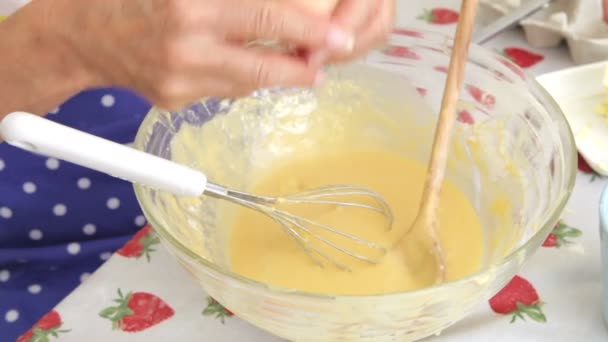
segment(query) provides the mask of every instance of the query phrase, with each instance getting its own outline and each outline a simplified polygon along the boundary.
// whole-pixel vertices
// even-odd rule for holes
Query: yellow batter
[[[388,202],[394,213],[394,224],[391,232],[384,231],[382,218],[376,214],[355,209],[338,209],[326,206],[314,208],[309,207],[292,207],[288,209],[334,227],[389,247],[389,252],[377,266],[356,261],[330,249],[323,249],[352,268],[353,272],[345,272],[329,265],[323,268],[312,262],[299,246],[273,221],[259,213],[244,208],[237,215],[230,239],[230,257],[233,270],[242,275],[274,286],[328,294],[374,294],[404,291],[428,286],[425,280],[409,272],[404,252],[391,248],[415,219],[425,177],[425,168],[420,164],[389,152],[359,152],[345,151],[325,154],[319,152],[307,158],[286,162],[272,170],[254,189],[255,194],[283,195],[330,184],[353,184],[367,187],[381,194]],[[447,258],[447,279],[454,280],[468,275],[480,269],[483,251],[483,234],[479,218],[466,197],[453,185],[448,182],[444,185],[440,212],[441,229],[440,235]],[[423,258],[429,261],[428,267],[434,267],[433,259]],[[372,250],[360,249],[369,254],[374,255]],[[345,244],[342,239],[333,240]],[[354,248],[346,242],[347,247]]]
[[[222,102],[217,106],[226,114],[216,116],[204,125],[182,124],[171,145],[171,160],[205,171],[211,181],[236,189],[264,195],[283,195],[332,184],[351,184],[366,187],[381,194],[391,206],[395,217],[392,232],[385,231],[383,218],[369,211],[301,206],[285,208],[306,217],[386,246],[389,251],[377,266],[356,261],[329,249],[324,249],[352,268],[350,273],[328,265],[322,269],[272,220],[257,212],[228,203],[207,198],[183,198],[164,195],[157,209],[166,218],[174,236],[199,255],[248,278],[279,287],[326,294],[376,294],[411,290],[432,285],[427,275],[413,269],[435,267],[433,259],[419,256],[426,250],[404,251],[393,248],[413,222],[419,205],[426,169],[418,160],[426,160],[433,131],[433,112],[412,89],[410,94],[402,90],[411,86],[400,77],[358,67],[353,75],[366,81],[343,81],[329,82],[313,94],[308,92],[287,92],[276,98],[271,94],[243,99],[230,104]],[[500,231],[514,232],[510,223],[511,210],[502,210],[506,215],[490,215],[491,226],[483,231],[478,214],[463,193],[453,183],[445,182],[440,209],[440,236],[447,259],[447,279],[452,280],[464,277],[479,270],[484,262],[503,256],[498,242],[510,240]],[[471,182],[475,168],[464,148],[452,161],[453,178],[464,191],[473,192]],[[486,223],[496,198],[489,193],[502,185],[491,172],[481,175],[482,184],[488,176],[492,186],[484,189],[480,207]],[[344,241],[332,235],[332,241],[343,245]],[[359,249],[358,252],[375,254],[373,250]],[[490,165],[501,165],[502,157]],[[490,242],[487,252],[484,247],[486,239]],[[424,260],[420,264],[412,263],[413,259]]]

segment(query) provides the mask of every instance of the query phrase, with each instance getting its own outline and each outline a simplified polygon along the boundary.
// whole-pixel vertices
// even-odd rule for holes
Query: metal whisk
[[[276,221],[287,234],[314,260],[322,266],[324,260],[343,270],[351,270],[346,265],[322,250],[314,241],[334,249],[345,255],[367,263],[377,263],[385,252],[385,248],[377,244],[347,233],[341,230],[283,210],[280,206],[299,205],[322,205],[372,211],[383,217],[387,230],[391,227],[393,218],[390,207],[380,195],[366,188],[350,185],[334,185],[311,190],[283,197],[259,196],[230,189],[208,181],[206,176],[201,172],[162,158],[73,129],[29,113],[16,112],[8,115],[0,122],[0,136],[8,143],[19,148],[63,160],[105,173],[115,177],[173,193],[177,195],[192,196],[206,195],[231,202],[258,211]],[[362,254],[346,248],[319,233],[318,229],[336,236],[340,236],[353,243],[376,252],[377,257]],[[348,201],[343,198],[359,198],[359,201]]]
[[[373,264],[378,263],[380,258],[385,254],[386,250],[383,246],[337,229],[278,208],[277,205],[324,205],[369,210],[376,212],[384,217],[386,230],[391,228],[393,217],[390,207],[380,195],[366,188],[352,185],[333,185],[297,193],[283,197],[260,196],[228,189],[222,186],[209,182],[204,194],[213,197],[225,200],[250,208],[266,215],[278,223],[285,232],[315,261],[323,267],[323,259],[343,270],[350,271],[350,268],[329,255],[309,240],[313,239],[342,253],[358,260]],[[376,251],[376,257],[355,252],[340,245],[315,231],[315,227],[335,235],[343,237],[357,244]],[[337,200],[345,197],[355,197],[368,200],[359,201],[361,202]],[[369,202],[373,204],[365,204]]]

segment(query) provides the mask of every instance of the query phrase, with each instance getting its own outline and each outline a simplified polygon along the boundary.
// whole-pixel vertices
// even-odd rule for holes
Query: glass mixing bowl
[[[574,184],[576,151],[571,131],[560,109],[539,84],[507,59],[474,45],[470,52],[459,108],[460,112],[447,176],[465,192],[480,215],[486,235],[486,249],[482,269],[466,278],[425,289],[401,293],[361,296],[321,295],[274,287],[248,279],[231,272],[225,253],[227,221],[219,202],[205,198],[199,207],[186,209],[189,199],[182,199],[137,185],[136,194],[146,216],[172,254],[209,294],[243,319],[274,334],[293,341],[412,341],[440,332],[472,311],[477,304],[488,299],[508,282],[549,234],[564,208]],[[358,148],[386,147],[426,163],[434,125],[441,100],[452,40],[440,34],[403,28],[395,31],[385,49],[373,52],[364,62],[330,69],[330,80],[343,80],[352,86],[346,91],[287,89],[263,90],[252,95],[247,106],[249,119],[231,110],[239,101],[205,98],[180,112],[168,112],[155,108],[148,114],[137,135],[134,147],[165,158],[171,158],[171,143],[183,124],[214,127],[214,133],[198,147],[215,160],[214,167],[191,163],[191,167],[203,169],[212,180],[243,190],[249,190],[255,173],[283,156],[298,153],[298,149],[285,144],[284,136],[295,135],[308,144],[330,144],[307,135],[307,115],[320,97],[341,104],[345,120],[352,108],[364,100],[386,115],[391,124],[383,126],[371,121],[360,124],[352,142]],[[411,105],[424,100],[431,108],[426,111]],[[286,109],[297,118],[285,121]],[[275,140],[270,143],[264,139],[272,132]],[[334,123],[336,135],[342,134],[339,124]]]

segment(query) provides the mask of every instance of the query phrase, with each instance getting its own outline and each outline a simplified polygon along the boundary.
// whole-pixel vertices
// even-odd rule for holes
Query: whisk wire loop
[[[289,212],[276,207],[276,205],[303,204],[324,205],[371,210],[385,217],[386,228],[391,229],[393,217],[390,207],[380,195],[372,191],[362,187],[347,185],[337,185],[318,188],[283,197],[260,196],[229,189],[214,183],[208,183],[205,194],[215,198],[226,200],[259,212],[267,216],[277,222],[284,232],[302,248],[314,262],[323,267],[325,261],[342,270],[351,271],[349,267],[338,261],[320,248],[312,240],[319,242],[357,260],[373,264],[378,263],[387,250],[383,246],[335,228]],[[319,234],[318,229],[328,232],[336,236],[340,236],[374,251],[377,257],[372,257],[354,252]],[[364,198],[368,201],[355,202],[336,199],[349,197]]]

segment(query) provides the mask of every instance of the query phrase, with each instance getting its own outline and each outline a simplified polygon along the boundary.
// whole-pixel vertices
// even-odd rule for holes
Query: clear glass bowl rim
[[[499,268],[510,263],[521,254],[526,252],[531,246],[540,245],[552,230],[555,224],[559,219],[570,197],[576,181],[576,158],[572,158],[571,166],[565,168],[565,174],[566,188],[558,200],[549,211],[540,229],[525,243],[497,262],[465,277],[455,280],[417,290],[391,293],[364,295],[320,294],[271,286],[267,284],[247,278],[218,266],[193,252],[189,248],[173,237],[170,231],[154,220],[154,215],[148,212],[145,205],[143,187],[137,184],[134,185],[136,197],[150,224],[161,236],[163,240],[179,250],[197,264],[252,290],[271,293],[282,296],[316,299],[323,299],[332,300],[338,298],[343,299],[365,301],[381,297],[384,300],[403,300],[410,296],[423,296],[449,286],[463,286],[475,279],[483,276],[492,269]],[[563,154],[576,156],[577,151],[573,134],[564,114],[559,106],[553,98],[536,80],[531,74],[525,73],[527,88],[533,88],[541,96],[547,112],[553,117],[556,128],[561,120],[566,128]],[[452,41],[452,37],[435,31],[430,31],[416,27],[401,26],[396,28],[421,32],[424,38],[414,38],[432,42],[444,41]],[[142,150],[147,136],[146,129],[155,123],[151,115],[146,115],[136,135],[134,143],[135,148]],[[478,45],[472,43],[469,49],[477,54],[502,58],[500,55]],[[149,113],[153,112],[156,108],[151,108]],[[472,60],[469,56],[468,61]]]

